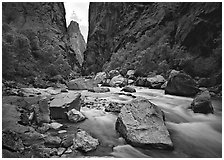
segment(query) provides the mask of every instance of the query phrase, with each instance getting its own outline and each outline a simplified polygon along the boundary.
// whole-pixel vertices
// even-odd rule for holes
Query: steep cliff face
[[[79,24],[77,22],[73,21],[71,21],[68,27],[68,33],[69,41],[70,49],[71,47],[74,51],[76,56],[76,58],[78,61],[80,65],[81,67],[84,59],[83,52],[84,52],[86,48],[86,44],[84,39],[81,33],[79,28]]]
[[[84,54],[83,74],[88,74],[104,70],[119,69],[120,71],[125,72],[130,69],[135,69],[141,75],[146,75],[152,72],[165,75],[169,69],[174,69],[183,70],[192,76],[207,77],[221,72],[221,39],[222,17],[222,7],[221,3],[90,3],[89,12],[89,31],[87,45],[87,49]]]
[[[59,75],[66,79],[70,76],[76,73],[72,70],[78,63],[73,50],[68,46],[69,38],[67,32],[65,16],[65,11],[63,3],[4,3],[2,4],[3,40],[3,78],[13,80],[24,82],[31,83],[38,79],[43,80],[47,80],[57,75]]]

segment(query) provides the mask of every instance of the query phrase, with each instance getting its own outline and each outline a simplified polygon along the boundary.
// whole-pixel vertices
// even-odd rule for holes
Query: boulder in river
[[[67,119],[67,112],[72,109],[76,109],[76,110],[80,111],[81,106],[80,101],[81,94],[79,93],[67,92],[69,93],[62,93],[54,96],[54,98],[50,103],[50,114],[52,119]]]
[[[74,79],[68,82],[67,87],[68,85],[68,89],[73,90],[86,90],[94,88],[92,87],[97,87],[97,83],[92,79],[87,79],[80,77],[81,78]]]
[[[160,89],[161,87],[166,81],[164,77],[160,75],[155,75],[157,76],[147,78],[147,82],[149,83],[150,87],[151,88],[156,89]]]
[[[75,109],[71,109],[73,110],[68,111],[68,113],[67,113],[69,121],[77,123],[75,122],[79,122],[85,120],[86,118],[83,114]]]
[[[208,90],[204,91],[203,91],[197,94],[193,101],[191,105],[191,109],[196,113],[203,113],[205,114],[212,113],[214,112],[213,107],[211,102],[211,98],[210,94]]]
[[[119,75],[115,76],[111,79],[110,83],[109,83],[111,87],[124,86],[127,84],[126,80],[122,75]]]
[[[165,94],[168,94],[180,96],[185,96],[190,97],[194,96],[200,91],[198,87],[197,88],[197,83],[188,75],[184,73],[179,73],[169,79],[167,85],[165,89]]]
[[[159,149],[171,149],[173,148],[173,144],[170,138],[169,132],[168,131],[165,125],[163,112],[155,105],[148,100],[144,98],[139,98],[132,100],[131,104],[126,104],[121,110],[117,119],[116,124],[116,129],[120,134],[123,138],[124,137],[127,142],[134,146],[143,147],[147,147]]]
[[[121,91],[127,92],[131,92],[132,93],[137,91],[133,88],[128,86],[127,86],[123,88],[122,89]]]
[[[81,150],[85,152],[88,152],[96,149],[99,144],[99,143],[98,139],[93,138],[90,134],[83,130],[79,129],[77,133],[76,134],[75,138],[73,140],[73,148],[76,149]]]

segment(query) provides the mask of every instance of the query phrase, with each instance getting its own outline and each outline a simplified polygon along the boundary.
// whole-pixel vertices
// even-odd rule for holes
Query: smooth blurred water
[[[88,119],[75,126],[86,130],[94,137],[98,138],[100,142],[100,146],[94,151],[86,154],[92,156],[111,156],[123,158],[165,157],[178,157],[182,158],[187,157],[222,157],[222,104],[221,99],[213,100],[212,103],[215,111],[214,114],[210,114],[206,115],[192,112],[188,107],[189,107],[193,99],[191,98],[167,95],[164,95],[164,90],[155,90],[136,87],[137,92],[132,95],[145,97],[162,109],[164,111],[166,119],[166,125],[171,136],[174,146],[174,151],[158,150],[152,150],[133,147],[125,142],[123,138],[119,136],[115,129],[115,123],[117,118],[116,114],[103,111],[104,110],[91,109],[83,107],[81,111]],[[97,97],[111,101],[126,103],[130,102],[133,98],[129,96],[116,94],[121,90],[118,88],[110,88],[112,92],[101,94],[103,93],[90,93],[86,91],[81,92],[83,96]],[[70,129],[75,124],[70,124]]]

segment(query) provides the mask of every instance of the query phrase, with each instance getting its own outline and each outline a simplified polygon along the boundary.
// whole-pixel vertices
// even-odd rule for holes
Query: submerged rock
[[[137,91],[134,89],[134,88],[126,86],[127,87],[124,87],[121,91],[127,92],[131,92],[132,93]]]
[[[73,140],[73,148],[76,149],[83,150],[81,151],[88,152],[96,149],[99,144],[99,143],[98,139],[93,138],[92,136],[85,131],[80,129],[79,129],[77,133],[76,134],[75,138]]]
[[[183,73],[180,73],[170,78],[165,89],[165,94],[168,94],[182,96],[194,96],[200,91],[198,87],[197,86],[196,82],[188,75]]]
[[[205,114],[212,113],[214,112],[213,107],[211,102],[211,98],[210,94],[208,90],[204,91],[203,91],[197,94],[193,101],[191,105],[191,109],[196,113],[203,113]]]
[[[67,113],[69,121],[74,122],[79,122],[85,120],[86,118],[83,114],[75,109],[71,109],[73,110],[68,111],[68,113]]]
[[[74,109],[78,110],[79,111],[81,107],[80,100],[81,94],[79,93],[75,93],[69,92],[67,93],[62,93],[58,95],[54,96],[54,98],[50,103],[50,110],[51,118],[54,119],[67,119],[67,114],[66,114],[69,110]]]
[[[138,98],[133,100],[130,104],[126,104],[121,110],[117,119],[116,124],[116,129],[127,142],[134,146],[145,147],[149,147],[159,149],[171,149],[173,148],[173,144],[170,138],[170,136],[164,122],[164,115],[162,111],[155,105],[146,99],[142,98]]]

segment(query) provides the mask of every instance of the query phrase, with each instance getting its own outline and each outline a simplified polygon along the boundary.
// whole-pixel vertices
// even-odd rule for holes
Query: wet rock
[[[134,84],[135,81],[131,79],[128,79],[128,83],[127,81],[128,85]]]
[[[128,86],[124,87],[121,91],[127,92],[131,92],[132,93],[137,91],[133,88]]]
[[[182,96],[188,96],[186,97],[194,96],[200,91],[197,86],[196,82],[188,75],[183,73],[180,73],[176,75],[169,79],[167,85],[165,89],[165,94],[168,94]]]
[[[118,70],[113,70],[109,71],[109,78],[112,79],[114,77],[119,75],[120,74]]]
[[[107,76],[106,72],[98,72],[95,77],[94,80],[99,84],[105,82],[107,78]]]
[[[111,87],[124,86],[127,84],[126,81],[126,79],[121,75],[116,75],[118,76],[114,76],[111,80],[109,84]]]
[[[50,151],[50,156],[54,156],[57,155],[58,151],[58,149],[56,148],[51,148]]]
[[[94,88],[92,87],[97,87],[97,83],[92,79],[79,78],[69,81],[67,85],[69,90],[86,90]]]
[[[37,124],[45,123],[49,123],[50,121],[50,112],[48,103],[48,99],[46,97],[42,97],[44,98],[40,99],[37,105],[34,105],[34,115],[35,115],[34,117]]]
[[[150,88],[156,89],[160,89],[163,83],[164,84],[166,81],[163,76],[159,75],[156,75],[156,76],[148,78],[147,79],[148,82],[150,86]]]
[[[50,128],[57,130],[59,129],[64,125],[57,122],[53,122],[49,124],[49,128]]]
[[[172,141],[171,141],[169,133],[165,125],[164,120],[164,115],[162,111],[155,105],[146,99],[142,98],[136,98],[138,99],[134,99],[131,103],[124,106],[119,114],[118,118],[116,122],[116,129],[127,142],[134,146],[145,147],[150,147],[160,149],[172,149],[173,147]]]
[[[85,152],[88,152],[96,149],[99,144],[99,143],[98,139],[93,138],[92,136],[85,131],[80,129],[79,129],[77,133],[76,134],[75,138],[73,140],[73,147],[74,149],[78,149]]]
[[[79,93],[74,93],[71,92],[67,93],[62,93],[58,95],[54,96],[54,98],[50,103],[50,115],[52,119],[67,119],[67,114],[66,114],[69,110],[74,109],[78,110],[79,111],[81,107],[80,100],[81,94]]]
[[[62,140],[62,147],[68,148],[69,147],[73,145],[73,140],[75,136],[76,135],[70,134],[72,135],[66,135]]]
[[[83,114],[75,109],[71,109],[73,110],[68,111],[67,116],[68,114],[68,118],[70,122],[75,122],[75,123],[85,120],[86,118]]]
[[[167,85],[168,82],[167,81],[159,88],[164,89],[165,89]]]
[[[88,91],[92,92],[101,93],[110,92],[110,89],[108,88],[97,87],[93,87],[93,89],[89,89]]]
[[[208,90],[204,91],[203,91],[197,94],[193,101],[191,105],[191,109],[196,113],[202,113],[206,114],[210,113],[214,113],[213,107],[211,102],[211,98],[210,94]]]
[[[105,111],[108,112],[118,112],[119,113],[121,109],[125,104],[114,102],[109,102],[109,103],[105,105]]]
[[[48,137],[44,138],[45,142],[44,143],[45,146],[52,148],[58,148],[60,146],[61,140],[59,137],[55,136],[46,136]]]
[[[17,152],[22,152],[24,150],[24,146],[20,137],[18,134],[19,133],[14,132],[10,130],[4,130],[2,133],[2,147],[9,150],[16,152],[19,151]]]

